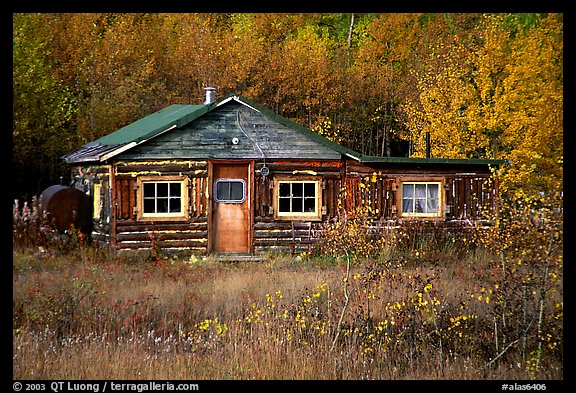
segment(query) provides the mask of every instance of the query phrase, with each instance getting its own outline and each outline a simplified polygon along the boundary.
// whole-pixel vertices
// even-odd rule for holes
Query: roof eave
[[[379,163],[402,164],[431,164],[454,165],[499,165],[508,164],[509,160],[485,159],[463,158],[459,159],[445,158],[433,158],[411,157],[384,157],[368,156],[362,155],[359,161],[362,163]]]

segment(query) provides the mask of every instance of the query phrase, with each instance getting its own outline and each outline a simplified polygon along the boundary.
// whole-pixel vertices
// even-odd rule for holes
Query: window
[[[276,193],[276,216],[294,219],[320,219],[320,200],[321,202],[319,180],[297,180],[293,181],[283,180],[278,180],[275,187]]]
[[[214,190],[215,188],[215,198],[216,202],[223,203],[240,203],[244,202],[246,195],[246,190],[245,181],[242,179],[219,179],[215,181]]]
[[[138,213],[139,218],[187,218],[187,183],[185,178],[175,177],[166,177],[162,178],[154,177],[145,177],[138,180]]]
[[[401,188],[402,195],[401,200],[402,205],[401,208],[402,216],[427,217],[436,217],[441,215],[441,196],[440,192],[441,186],[441,182],[403,182]]]

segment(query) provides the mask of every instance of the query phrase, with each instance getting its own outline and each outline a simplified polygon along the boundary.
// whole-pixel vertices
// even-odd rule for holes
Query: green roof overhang
[[[384,157],[368,156],[362,155],[359,161],[366,164],[373,163],[409,164],[430,164],[475,165],[500,165],[509,163],[509,160],[495,159],[485,159],[465,158],[459,159],[443,158],[395,157]]]
[[[95,141],[102,145],[122,145],[128,143],[134,143],[138,144],[141,142],[156,136],[163,132],[176,127],[180,127],[194,120],[203,114],[207,112],[207,105],[196,105],[174,104],[159,111],[140,119],[117,130]]]

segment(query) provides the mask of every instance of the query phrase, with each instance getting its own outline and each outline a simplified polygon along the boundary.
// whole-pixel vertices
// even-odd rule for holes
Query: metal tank
[[[63,232],[71,228],[72,225],[83,233],[90,234],[92,227],[92,206],[90,198],[83,192],[73,187],[68,187],[60,185],[54,185],[45,189],[40,196],[40,202],[43,212],[48,212],[48,217],[53,223],[58,231]]]

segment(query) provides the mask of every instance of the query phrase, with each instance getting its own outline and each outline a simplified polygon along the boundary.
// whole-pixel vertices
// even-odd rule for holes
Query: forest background
[[[369,155],[424,157],[426,132],[430,132],[432,157],[508,159],[510,163],[500,168],[501,192],[510,199],[533,203],[563,194],[563,14],[334,14],[224,14],[114,14],[41,14],[13,14],[13,199],[29,200],[49,185],[69,182],[71,172],[60,157],[84,144],[173,103],[202,104],[204,97],[203,87],[216,86],[218,98],[234,91],[349,148]]]

